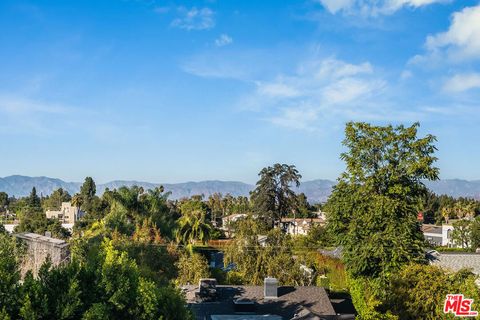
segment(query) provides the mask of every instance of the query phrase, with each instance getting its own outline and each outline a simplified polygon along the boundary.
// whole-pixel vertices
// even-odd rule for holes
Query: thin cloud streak
[[[195,7],[188,9],[184,7],[178,7],[177,10],[179,17],[175,18],[171,23],[171,27],[175,27],[189,31],[194,30],[207,30],[212,28],[215,26],[214,11],[207,7],[199,9]]]
[[[358,15],[375,17],[381,15],[390,15],[403,8],[413,8],[413,9],[437,3],[446,3],[452,1],[446,0],[383,0],[379,1],[367,0],[317,0],[322,6],[332,14],[342,13],[348,15]]]

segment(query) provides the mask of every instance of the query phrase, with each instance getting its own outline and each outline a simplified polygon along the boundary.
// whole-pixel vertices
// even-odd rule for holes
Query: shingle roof
[[[217,300],[213,302],[207,302],[195,303],[195,292],[198,287],[190,285],[183,287],[186,293],[186,299],[199,320],[210,319],[210,315],[222,315],[235,314],[234,305],[233,300],[242,299],[250,300],[255,302],[255,314],[266,315],[278,315],[285,319],[292,319],[296,314],[298,319],[334,319],[336,315],[328,296],[324,288],[311,286],[295,287],[278,287],[278,299],[264,299],[264,286],[233,286],[219,285],[216,287],[217,293]]]
[[[423,224],[421,228],[423,233],[438,233],[440,236],[442,233],[442,226],[433,225],[429,224]]]
[[[432,262],[433,264],[453,271],[457,271],[461,269],[466,268],[472,269],[472,272],[480,276],[480,254],[469,254],[447,253],[440,253]]]

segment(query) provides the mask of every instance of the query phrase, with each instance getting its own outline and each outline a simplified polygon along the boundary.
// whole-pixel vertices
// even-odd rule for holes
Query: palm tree
[[[197,211],[185,214],[178,220],[178,227],[176,231],[176,236],[177,242],[182,244],[186,244],[191,250],[196,241],[200,241],[204,244],[209,240],[211,235],[212,229],[211,225],[206,221],[204,212]]]
[[[71,205],[75,207],[80,208],[82,206],[83,202],[83,197],[79,194],[75,194],[71,200]]]
[[[465,215],[468,219],[473,219],[475,216],[475,203],[474,201],[470,201],[464,205]]]
[[[465,208],[463,203],[459,201],[457,201],[454,205],[453,210],[455,213],[458,219],[462,219],[465,215]]]
[[[441,214],[444,219],[445,219],[446,224],[448,224],[449,220],[452,210],[452,208],[446,206],[441,209]]]

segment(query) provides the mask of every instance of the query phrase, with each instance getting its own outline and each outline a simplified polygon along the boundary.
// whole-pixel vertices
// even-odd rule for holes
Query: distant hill
[[[117,180],[102,184],[97,184],[97,193],[102,194],[107,187],[111,190],[124,186],[131,186],[135,185],[143,187],[145,189],[152,189],[163,184],[165,191],[171,192],[170,199],[177,199],[194,195],[203,194],[207,196],[216,192],[224,194],[229,193],[234,196],[248,196],[253,186],[245,183],[232,181],[212,181],[190,182],[171,184],[166,184],[137,181],[129,181]],[[68,182],[58,179],[46,177],[33,177],[15,175],[1,178],[0,179],[0,191],[3,191],[12,196],[20,197],[29,195],[33,187],[36,187],[37,194],[49,195],[55,190],[59,188],[63,188],[73,195],[79,191],[82,183],[78,182]]]
[[[449,179],[447,180],[442,180],[433,182],[427,181],[425,183],[428,188],[437,194],[440,195],[444,194],[455,197],[463,197],[474,198],[480,201],[480,180],[476,180],[470,181],[458,179]]]
[[[248,196],[250,191],[253,190],[254,186],[246,183],[234,181],[220,181],[216,180],[195,182],[190,182],[171,184],[165,184],[136,181],[127,181],[117,180],[102,184],[97,184],[97,193],[102,194],[106,188],[113,189],[123,186],[131,186],[136,185],[141,186],[145,189],[151,189],[163,184],[165,190],[171,192],[170,199],[177,199],[194,195],[203,194],[207,197],[216,192],[224,194],[228,193],[234,196]],[[72,195],[78,192],[82,183],[76,182],[68,182],[58,179],[46,177],[33,177],[15,175],[1,178],[0,179],[0,190],[17,197],[28,195],[35,185],[38,194],[48,195],[58,188],[62,188],[68,191]],[[472,197],[480,200],[480,180],[472,181],[454,179],[432,182],[426,182],[427,187],[437,194],[445,194],[456,197]],[[302,182],[297,191],[305,193],[310,202],[315,203],[326,201],[335,183],[334,181],[320,179]]]
[[[100,194],[107,188],[111,190],[123,186],[131,186],[135,185],[143,187],[145,189],[152,189],[163,184],[165,191],[171,192],[170,199],[180,199],[180,198],[203,194],[207,197],[212,194],[218,192],[224,194],[229,193],[234,196],[248,196],[250,191],[253,189],[253,186],[245,183],[232,181],[219,181],[214,180],[210,181],[190,182],[172,184],[168,184],[152,183],[136,181],[114,181],[104,184],[98,185],[97,189]]]
[[[4,191],[10,196],[19,197],[29,195],[33,187],[36,187],[38,194],[48,195],[58,188],[62,188],[72,194],[77,193],[82,183],[68,182],[58,179],[46,177],[32,177],[16,175],[12,175],[4,178],[0,178],[0,191]]]

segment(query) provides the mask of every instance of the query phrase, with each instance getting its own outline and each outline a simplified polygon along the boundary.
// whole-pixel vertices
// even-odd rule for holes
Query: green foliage
[[[174,264],[178,257],[175,247],[166,243],[159,233],[157,229],[150,225],[145,220],[143,226],[137,225],[134,233],[131,238],[116,233],[113,237],[113,244],[116,249],[127,252],[129,257],[135,260],[137,264],[139,272],[141,276],[152,280],[159,285],[165,285],[176,276],[176,271]]]
[[[82,318],[84,320],[97,320],[112,319],[107,306],[105,303],[95,303],[86,311]]]
[[[454,228],[451,234],[452,241],[463,248],[470,248],[471,244],[472,236],[472,222],[468,220],[459,220],[455,222],[454,221],[453,226]]]
[[[137,265],[133,260],[129,258],[126,252],[120,252],[115,250],[111,242],[110,243],[106,242],[104,246],[105,254],[105,259],[101,271],[101,284],[106,295],[106,299],[111,308],[115,318],[129,318],[134,315],[135,301],[135,295],[131,294],[138,287],[139,281],[139,277]]]
[[[474,249],[480,248],[480,217],[476,217],[471,226],[471,247]]]
[[[5,307],[3,307],[0,311],[0,320],[11,320],[11,318],[8,313]]]
[[[27,203],[30,210],[35,211],[41,210],[41,200],[38,196],[35,187],[33,187],[31,192],[27,200]]]
[[[234,197],[229,194],[223,195],[219,193],[214,193],[210,195],[206,203],[208,206],[212,215],[212,222],[218,217],[227,216],[233,214],[245,214],[251,211],[251,204],[248,198],[242,196]]]
[[[257,234],[252,230],[246,229],[236,235],[235,239],[225,248],[225,263],[232,263],[236,266],[235,270],[227,273],[227,281],[233,280],[233,283],[238,283],[240,278],[244,284],[263,285],[264,278],[268,276],[276,277],[282,285],[311,285],[315,280],[314,276],[306,273],[301,266],[306,262],[301,259],[296,259],[295,260],[290,237],[277,229],[272,230],[268,233],[266,246],[260,245],[257,238]]]
[[[402,126],[394,127],[390,126],[382,127],[374,126],[364,123],[347,123],[346,136],[343,143],[348,150],[340,156],[346,163],[347,169],[341,176],[326,206],[329,227],[337,237],[337,243],[343,246],[343,256],[347,267],[354,277],[360,276],[373,277],[386,277],[411,261],[422,261],[424,241],[417,219],[419,204],[426,191],[421,179],[438,179],[438,169],[432,166],[436,159],[433,155],[435,148],[433,144],[435,137],[428,135],[423,138],[417,138],[418,123],[406,128]]]
[[[70,202],[72,198],[71,197],[69,193],[61,188],[55,190],[51,195],[44,198],[42,202],[42,207],[46,210],[60,210],[62,202]]]
[[[480,214],[480,201],[461,197],[456,199],[450,196],[444,195],[438,196],[431,192],[429,192],[423,197],[421,209],[424,214],[424,219],[425,223],[434,223],[439,224],[443,222],[449,223],[449,220],[453,218],[473,217]]]
[[[15,227],[15,232],[31,232],[39,234],[43,234],[47,231],[51,232],[52,236],[58,238],[65,239],[69,237],[70,233],[67,229],[63,228],[60,222],[56,219],[47,219],[43,212],[31,212],[23,215],[20,219],[18,226]]]
[[[372,279],[361,277],[348,277],[348,283],[353,303],[358,314],[358,319],[363,320],[400,320],[397,316],[391,314],[391,312],[386,312],[379,310],[382,304],[382,295],[383,291],[379,279]]]
[[[95,258],[80,263],[75,259],[67,265],[52,267],[48,260],[40,269],[37,278],[33,277],[31,272],[27,272],[21,284],[18,269],[18,262],[15,257],[16,245],[15,241],[7,235],[1,235],[0,244],[0,303],[2,307],[0,314],[2,318],[23,319],[157,319],[162,318],[166,320],[191,319],[191,314],[185,307],[185,303],[180,292],[168,285],[160,286],[152,280],[142,276],[137,264],[126,251],[117,250],[113,240],[105,240],[101,246]]]
[[[84,182],[80,189],[80,193],[86,200],[94,197],[96,193],[96,185],[94,181],[91,177],[86,177]]]
[[[256,188],[251,193],[251,201],[253,202],[255,213],[266,222],[268,226],[273,227],[273,224],[291,212],[296,209],[297,201],[296,196],[291,187],[294,185],[298,187],[300,183],[301,176],[295,166],[277,163],[270,167],[263,168],[259,173],[260,179],[256,184]]]
[[[19,283],[20,277],[19,268],[20,260],[24,251],[20,244],[7,234],[0,234],[0,307],[10,314],[14,313],[14,309],[17,302],[17,292],[19,288]]]
[[[381,280],[363,277],[349,278],[348,283],[352,299],[360,319],[400,319],[404,320],[423,319],[427,320],[442,319],[453,319],[454,315],[444,315],[443,308],[446,294],[461,293],[474,300],[473,310],[478,310],[480,294],[475,283],[477,277],[467,270],[452,273],[432,265],[409,264],[404,266],[397,272],[392,274],[386,283]]]
[[[72,202],[73,205],[79,207],[87,213],[93,213],[95,210],[95,205],[98,201],[98,197],[96,197],[96,185],[94,181],[91,177],[86,177],[80,189],[80,193],[73,197]]]
[[[333,258],[325,256],[318,254],[316,264],[316,268],[319,275],[317,278],[317,285],[327,287],[336,292],[343,292],[348,291],[347,276],[345,270],[344,264],[338,259]],[[329,285],[323,285],[322,279],[327,279]]]
[[[309,204],[306,195],[303,193],[299,193],[301,194],[296,195],[295,203],[293,211],[288,214],[289,217],[302,218],[313,218],[314,214],[315,208]]]
[[[177,242],[186,245],[191,249],[193,245],[197,240],[205,244],[210,238],[213,229],[211,225],[206,219],[207,209],[206,205],[202,201],[193,199],[183,202],[180,206],[180,210],[182,215],[178,221],[178,227],[176,231],[176,236]]]
[[[187,320],[193,320],[195,319],[191,311],[185,307],[185,302],[184,297],[179,290],[171,287],[160,287],[159,290],[159,294],[158,298],[160,302],[158,305],[158,312],[160,316],[160,319],[170,320],[170,319],[174,320],[178,319]]]
[[[294,243],[295,248],[304,249],[315,250],[321,248],[334,246],[335,242],[334,236],[332,234],[328,229],[323,226],[319,225],[313,225],[309,230],[307,235],[296,235]]]
[[[399,316],[400,319],[422,319],[429,320],[449,318],[454,318],[453,315],[446,316],[443,312],[444,301],[447,294],[456,293],[463,293],[466,297],[474,299],[473,310],[478,310],[480,294],[475,284],[476,277],[470,272],[466,270],[460,271],[456,273],[449,273],[435,266],[429,266],[414,264],[405,266],[405,267],[392,277],[388,291],[386,302],[384,308]]]
[[[178,262],[176,264],[178,271],[178,275],[176,279],[177,285],[191,284],[198,285],[200,278],[209,278],[210,276],[209,268],[207,259],[202,255],[198,253],[193,253],[187,252],[180,255]]]
[[[5,208],[6,207],[7,207],[9,203],[9,199],[8,194],[2,191],[1,193],[0,191],[0,212],[3,212]]]
[[[135,226],[132,221],[129,217],[129,213],[127,209],[123,206],[117,202],[115,202],[111,205],[110,212],[105,216],[104,220],[106,228],[110,230],[116,230],[116,231],[126,235],[130,236],[134,233]]]

